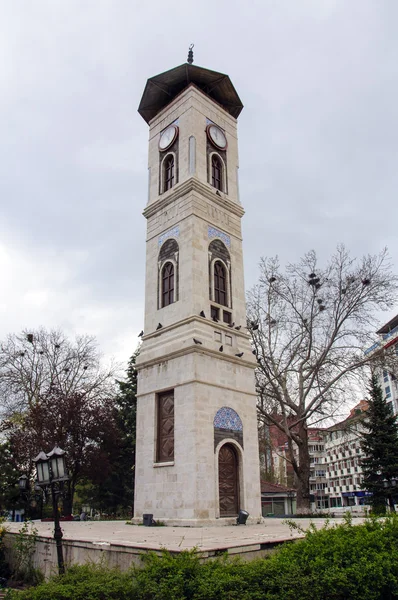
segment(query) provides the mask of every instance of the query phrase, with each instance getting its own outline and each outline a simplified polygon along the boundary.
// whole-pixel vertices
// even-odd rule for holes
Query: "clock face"
[[[218,127],[214,125],[208,125],[207,130],[208,136],[211,142],[218,148],[224,150],[227,146],[227,140],[225,135],[223,131]]]
[[[162,133],[159,140],[159,150],[163,151],[169,148],[174,142],[178,135],[178,127],[174,125],[171,125],[165,129]]]

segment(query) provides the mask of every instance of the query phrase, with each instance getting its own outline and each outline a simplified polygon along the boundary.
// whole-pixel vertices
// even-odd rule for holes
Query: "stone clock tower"
[[[239,200],[237,118],[243,106],[228,76],[193,65],[191,51],[188,62],[148,80],[138,110],[149,126],[149,182],[148,202],[144,212],[147,224],[145,325],[142,347],[138,360],[138,391],[135,502],[135,519],[140,522],[145,512],[172,525],[233,524],[240,508],[249,511],[249,521],[257,522],[261,515],[260,483],[254,371],[255,364],[246,327],[245,295],[242,252],[241,219],[244,212]]]

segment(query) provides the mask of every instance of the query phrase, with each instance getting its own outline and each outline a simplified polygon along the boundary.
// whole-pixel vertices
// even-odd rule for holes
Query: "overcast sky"
[[[394,263],[398,264],[397,217],[398,163],[398,0],[204,0],[193,2],[170,0],[0,0],[0,338],[24,328],[60,328],[70,335],[88,333],[96,336],[104,353],[125,362],[137,346],[137,333],[142,329],[144,305],[145,219],[141,214],[147,199],[147,125],[136,112],[147,78],[186,62],[189,43],[194,42],[195,64],[229,74],[245,106],[239,120],[241,200],[246,211],[243,224],[246,288],[256,281],[259,257],[278,254],[283,262],[293,261],[312,247],[326,258],[340,241],[346,243],[356,256],[388,246]]]

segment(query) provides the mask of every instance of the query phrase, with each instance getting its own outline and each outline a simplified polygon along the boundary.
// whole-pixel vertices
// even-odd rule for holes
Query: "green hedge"
[[[307,530],[305,540],[284,545],[269,558],[246,562],[224,558],[202,563],[194,552],[183,552],[177,556],[165,552],[160,556],[149,554],[144,556],[145,567],[125,573],[93,566],[70,567],[66,575],[14,596],[21,600],[103,600],[116,598],[122,600],[325,600],[398,600],[398,518],[394,515],[385,520],[369,519],[362,525],[353,526],[348,519],[343,525],[323,528],[317,531],[314,526]]]

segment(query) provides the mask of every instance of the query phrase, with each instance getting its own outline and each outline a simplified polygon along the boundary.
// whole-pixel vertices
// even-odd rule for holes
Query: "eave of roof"
[[[261,493],[288,493],[295,492],[297,491],[293,488],[289,488],[284,486],[280,484],[272,483],[265,481],[261,481]]]
[[[380,328],[376,333],[379,334],[383,334],[388,333],[398,325],[398,315],[396,315],[387,323]]]
[[[186,63],[148,79],[142,96],[138,111],[143,118],[148,123],[179,94],[189,85],[193,83],[207,95],[223,107],[229,113],[236,119],[243,109],[243,105],[228,75],[209,70],[198,66]]]

